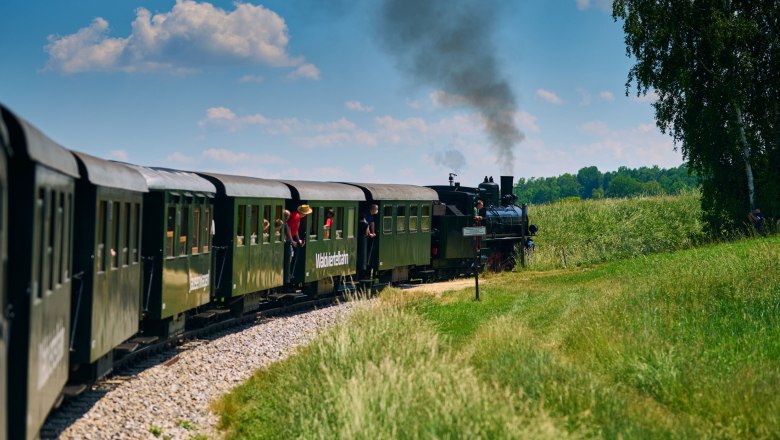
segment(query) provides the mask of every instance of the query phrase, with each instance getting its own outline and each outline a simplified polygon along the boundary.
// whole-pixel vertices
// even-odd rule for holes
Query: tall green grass
[[[780,237],[711,245],[679,252],[651,255],[567,271],[507,273],[492,277],[481,289],[481,303],[473,302],[473,288],[437,296],[396,291],[383,292],[382,301],[359,312],[290,359],[262,372],[222,400],[218,409],[230,438],[529,438],[577,436],[619,438],[780,438],[780,257]]]
[[[217,405],[228,438],[390,439],[405,438],[559,438],[568,434],[536,405],[531,405],[513,393],[491,382],[480,380],[473,368],[440,340],[430,323],[396,304],[384,303],[355,312],[347,324],[340,325],[291,358],[258,373],[246,383],[222,399]]]
[[[530,271],[489,275],[481,287],[481,302],[474,302],[474,288],[437,295],[386,290],[379,301],[369,304],[292,357],[259,373],[218,403],[222,427],[230,438],[529,438],[590,437],[621,438],[780,438],[780,279],[780,236],[709,244],[701,228],[697,192],[680,196],[582,202],[564,202],[532,208],[533,218],[541,227]],[[560,270],[564,248],[567,256],[567,270]]]
[[[587,265],[622,258],[632,257],[652,253],[687,249],[707,241],[701,219],[700,196],[698,191],[689,191],[677,196],[662,196],[621,199],[587,200],[566,200],[549,204],[532,206],[530,210],[531,221],[540,227],[534,254],[529,263],[530,268],[544,270],[569,266]]]

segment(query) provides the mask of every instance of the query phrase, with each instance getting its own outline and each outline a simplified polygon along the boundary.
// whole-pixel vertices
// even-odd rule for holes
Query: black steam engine
[[[462,228],[469,226],[486,226],[487,235],[480,240],[479,251],[482,261],[491,271],[510,270],[515,267],[518,257],[523,265],[528,251],[533,249],[532,236],[537,232],[537,226],[529,224],[527,205],[516,206],[516,197],[513,193],[513,176],[501,176],[501,185],[494,182],[492,177],[487,177],[476,187],[465,187],[456,182],[451,173],[449,186],[430,186],[438,193],[439,201],[434,204],[431,268],[439,278],[458,276],[471,270],[475,254],[475,244],[473,238],[463,236]],[[478,201],[482,201],[482,207],[478,206]]]

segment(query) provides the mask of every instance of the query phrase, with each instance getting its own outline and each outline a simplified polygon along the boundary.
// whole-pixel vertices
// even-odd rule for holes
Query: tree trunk
[[[751,212],[755,207],[755,195],[754,180],[752,168],[750,161],[750,150],[746,135],[743,117],[740,106],[735,104],[735,109],[737,120],[741,144],[742,144],[742,153],[745,164],[745,170],[747,179],[747,183],[750,207]]]

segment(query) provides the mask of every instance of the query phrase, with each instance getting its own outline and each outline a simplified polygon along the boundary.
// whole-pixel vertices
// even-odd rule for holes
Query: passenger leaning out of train
[[[483,219],[486,212],[485,208],[484,207],[484,203],[482,199],[478,199],[475,207],[474,214],[475,225],[481,225],[481,223]]]
[[[366,216],[365,219],[368,225],[366,229],[366,236],[370,238],[376,238],[376,217],[378,213],[379,209],[378,204],[372,204],[370,208],[369,212]]]
[[[290,216],[287,221],[287,238],[293,247],[304,246],[306,242],[299,237],[299,229],[301,220],[307,215],[312,213],[313,211],[309,205],[303,204],[298,207]]]
[[[335,213],[333,209],[327,209],[326,212],[326,217],[324,225],[324,239],[330,239],[331,237],[331,232],[333,221],[333,220]]]

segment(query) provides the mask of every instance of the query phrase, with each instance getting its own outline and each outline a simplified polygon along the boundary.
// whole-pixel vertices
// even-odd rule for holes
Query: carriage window
[[[98,217],[98,226],[97,233],[98,231],[97,249],[95,259],[98,265],[97,270],[99,272],[104,272],[106,266],[105,255],[105,251],[107,231],[107,225],[108,201],[100,201]]]
[[[324,237],[325,241],[330,239],[333,238],[331,232],[333,228],[334,219],[335,215],[335,211],[330,207],[326,207],[324,210],[324,215],[325,217],[323,221]]]
[[[212,227],[211,212],[209,206],[204,209],[204,225],[206,233],[205,237],[202,241],[203,247],[201,252],[205,253],[209,252],[211,239]]]
[[[417,233],[418,213],[419,207],[416,205],[414,205],[410,207],[409,227],[409,231],[412,233]]]
[[[271,235],[270,227],[272,218],[271,215],[271,211],[272,207],[269,205],[265,205],[263,209],[263,215],[262,219],[263,229],[263,240],[262,238],[263,243],[270,243],[270,239]]]
[[[201,222],[201,210],[200,206],[193,206],[192,211],[192,231],[193,229],[191,251],[193,255],[199,253],[202,233]]]
[[[125,230],[124,228],[125,236],[125,240],[123,244],[122,251],[122,262],[123,266],[128,266],[130,263],[130,247],[133,242],[132,237],[133,228],[131,203],[127,202],[125,204],[125,211],[124,215],[125,221]]]
[[[245,227],[246,213],[246,205],[238,205],[238,211],[236,221],[236,246],[244,246]]]
[[[337,210],[335,220],[336,229],[335,236],[336,239],[343,239],[344,215],[344,208],[340,206]]]
[[[71,267],[72,243],[73,232],[72,229],[72,195],[70,192],[67,196],[67,204],[64,216],[66,224],[64,229],[66,233],[65,244],[66,242],[64,261],[63,265],[64,271],[63,277],[65,281],[70,280]]]
[[[250,245],[258,245],[259,213],[259,205],[251,205],[250,222],[250,226],[251,230],[250,239]]]
[[[312,208],[313,212],[308,216],[308,223],[310,231],[309,234],[309,238],[312,240],[316,240],[318,236],[319,226],[319,221],[321,208]]]
[[[134,213],[134,230],[135,234],[133,242],[133,262],[138,263],[140,259],[140,249],[141,227],[141,222],[140,213],[141,207],[140,203],[136,203]]]
[[[57,265],[55,261],[55,256],[57,216],[57,194],[54,190],[50,191],[48,218],[49,225],[48,232],[47,259],[48,268],[48,290],[53,292],[55,283],[55,276],[54,272]]]
[[[170,258],[174,256],[175,250],[174,241],[176,218],[176,206],[168,206],[167,222],[166,243],[166,255]]]
[[[187,244],[189,228],[189,206],[183,206],[181,209],[181,214],[179,218],[179,255],[183,256],[187,255]]]
[[[66,255],[68,243],[67,232],[67,224],[65,214],[65,193],[59,193],[58,208],[59,228],[60,240],[60,245],[58,255],[57,280],[57,284],[60,285],[64,282],[64,269],[66,262]]]
[[[45,221],[46,207],[45,203],[46,197],[46,193],[45,189],[39,189],[36,210],[37,208],[39,221],[38,228],[39,235],[38,240],[38,250],[37,273],[33,276],[33,280],[38,284],[35,287],[38,298],[42,298],[44,287],[43,281],[45,236]]]
[[[397,233],[404,233],[406,230],[406,206],[397,206]]]
[[[354,208],[349,208],[348,210],[347,225],[346,224],[347,232],[347,237],[350,238],[354,238],[355,210]]]
[[[392,234],[393,229],[393,225],[392,221],[393,217],[393,206],[385,205],[383,211],[383,217],[382,222],[383,230],[384,234]]]
[[[120,218],[120,210],[121,202],[112,202],[112,220],[111,218],[113,229],[113,242],[111,247],[112,269],[118,268],[120,259],[120,227],[121,223]]]
[[[430,212],[431,206],[429,205],[422,206],[421,231],[429,231],[430,229]]]
[[[274,231],[275,241],[278,242],[282,241],[282,226],[284,225],[284,221],[282,219],[282,206],[275,206],[274,225]]]

